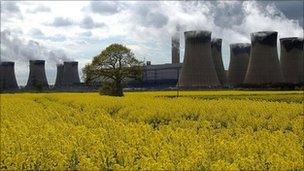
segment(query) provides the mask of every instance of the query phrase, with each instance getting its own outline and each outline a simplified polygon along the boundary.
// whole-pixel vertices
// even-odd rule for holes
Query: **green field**
[[[133,170],[137,169],[154,170],[171,170],[175,169],[198,170],[273,170],[304,169],[303,161],[304,157],[304,115],[303,92],[299,91],[181,91],[178,98],[175,91],[152,91],[150,92],[127,92],[124,97],[117,97],[101,96],[97,93],[29,93],[1,94],[1,158],[0,169],[24,169],[29,170],[36,169],[75,170],[122,169]]]

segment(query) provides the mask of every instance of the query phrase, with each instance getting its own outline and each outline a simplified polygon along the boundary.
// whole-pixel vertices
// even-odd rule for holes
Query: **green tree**
[[[92,84],[97,81],[102,82],[102,93],[115,96],[123,96],[123,85],[127,78],[133,78],[135,79],[140,77],[141,75],[142,62],[136,59],[134,55],[128,47],[118,44],[112,44],[109,46],[98,55],[93,58],[92,62],[86,65],[83,69],[84,79],[87,84]]]

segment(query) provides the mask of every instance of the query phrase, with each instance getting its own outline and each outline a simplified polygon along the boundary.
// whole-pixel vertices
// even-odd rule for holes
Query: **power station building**
[[[29,62],[30,64],[29,69],[30,67],[30,71],[26,87],[28,89],[35,89],[39,88],[44,89],[50,88],[49,87],[46,76],[45,71],[45,61],[43,60],[30,60]]]
[[[228,71],[224,69],[222,54],[222,39],[217,38],[211,39],[211,31],[184,31],[185,43],[184,63],[180,63],[180,36],[176,34],[171,38],[171,63],[152,65],[149,60],[142,68],[142,78],[137,80],[131,79],[127,80],[127,87],[132,88],[180,88],[210,88],[229,85],[230,86],[238,86],[242,84],[262,85],[265,84],[287,83],[294,84],[304,83],[304,68],[303,45],[303,38],[294,37],[284,38],[280,39],[281,47],[281,55],[279,60],[277,50],[277,32],[271,31],[266,31],[251,33],[251,44],[247,43],[238,43],[230,45],[230,61]],[[100,80],[96,80],[96,84],[92,88],[80,82],[78,70],[78,62],[74,61],[66,61],[61,64],[57,65],[57,71],[56,80],[54,85],[54,89],[69,90],[93,89],[100,84]],[[29,60],[29,67],[30,70],[28,80],[25,89],[48,89],[49,87],[45,71],[45,60]],[[18,89],[17,83],[14,70],[14,62],[0,62],[0,90],[14,90]]]
[[[274,31],[263,31],[261,32],[251,33],[251,49],[249,62],[247,71],[244,83],[249,84],[257,85],[266,84],[272,84],[285,82],[284,81],[278,57],[277,48],[277,37],[278,33]]]
[[[0,90],[14,90],[18,89],[18,87],[15,75],[14,66],[15,63],[13,62],[7,61],[9,62],[1,62],[0,65]]]
[[[248,43],[238,43],[234,44],[230,44],[230,61],[228,71],[227,79],[230,86],[237,86],[243,83],[244,81],[248,65],[250,54],[250,49],[251,45]]]
[[[303,42],[303,38],[294,37],[290,37],[288,38],[282,38],[280,39],[281,51],[280,60],[282,72],[286,83],[290,83],[294,84],[303,83],[304,81],[304,65]]]
[[[227,80],[223,63],[222,58],[222,39],[216,38],[215,38],[211,40],[211,54],[213,61],[217,74],[219,80],[221,84],[221,85],[225,85],[227,81]]]
[[[181,72],[179,76],[178,87],[185,88],[197,88],[210,87],[219,86],[220,84],[218,79],[217,74],[211,55],[211,31],[188,31],[184,33],[185,41],[185,48],[184,61],[182,67]]]
[[[128,80],[127,87],[153,88],[165,88],[176,87],[178,81],[182,66],[182,63],[180,63],[180,37],[179,33],[176,33],[171,39],[171,63],[152,65],[151,66],[151,61],[147,61],[146,65],[143,66],[142,71],[142,76],[140,80],[141,81],[135,80]]]

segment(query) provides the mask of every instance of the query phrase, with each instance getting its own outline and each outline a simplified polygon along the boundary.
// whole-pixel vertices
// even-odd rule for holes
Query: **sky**
[[[41,59],[46,60],[46,73],[49,84],[54,84],[56,76],[56,65],[65,61],[78,61],[80,76],[82,76],[81,69],[111,43],[119,43],[123,44],[132,50],[137,58],[143,61],[150,61],[154,64],[171,63],[171,36],[180,33],[181,49],[181,61],[183,61],[184,45],[183,32],[191,30],[208,30],[212,32],[212,38],[223,38],[222,50],[224,67],[228,69],[230,54],[229,43],[250,43],[250,32],[269,30],[278,31],[278,38],[298,36],[303,38],[303,1],[1,1],[1,61],[14,61],[18,85],[25,85],[29,75],[28,60],[33,59]]]

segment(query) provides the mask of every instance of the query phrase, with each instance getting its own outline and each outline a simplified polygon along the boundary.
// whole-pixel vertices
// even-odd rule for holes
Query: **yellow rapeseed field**
[[[160,92],[129,92],[123,97],[117,97],[101,96],[97,93],[33,93],[1,94],[1,153],[0,169],[26,169],[85,170],[114,169],[118,170],[122,169],[133,170],[137,169],[154,170],[166,169],[207,170],[273,170],[304,169],[303,159],[304,155],[304,131],[303,92],[255,91],[196,91],[180,92],[181,97],[175,98],[176,92],[170,91]]]

